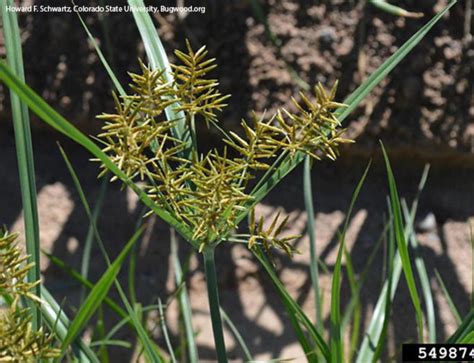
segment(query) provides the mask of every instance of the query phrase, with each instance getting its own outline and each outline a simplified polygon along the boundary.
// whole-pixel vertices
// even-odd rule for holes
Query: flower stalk
[[[221,319],[218,287],[216,270],[215,265],[215,246],[209,246],[203,250],[204,266],[208,295],[211,318],[217,358],[219,363],[227,363],[227,356],[223,331],[222,319]]]

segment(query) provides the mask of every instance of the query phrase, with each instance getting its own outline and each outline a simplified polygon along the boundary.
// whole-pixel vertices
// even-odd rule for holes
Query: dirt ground
[[[292,72],[310,85],[320,82],[328,87],[339,79],[339,97],[343,99],[432,16],[446,4],[447,0],[401,1],[396,3],[407,9],[426,14],[422,19],[398,18],[365,4],[366,0],[354,1],[313,1],[273,0],[261,1],[261,11],[275,39],[267,33],[258,12],[252,6],[253,0],[222,2],[192,2],[195,6],[206,5],[206,14],[192,13],[183,19],[175,14],[157,14],[155,18],[165,47],[173,60],[171,49],[184,47],[184,39],[188,38],[195,48],[206,45],[219,66],[214,76],[219,79],[223,93],[232,93],[229,108],[223,113],[222,125],[227,128],[236,128],[241,118],[249,115],[251,109],[261,113],[266,109],[270,115],[277,107],[289,106],[291,96],[295,96],[301,88]],[[357,139],[359,145],[373,146],[380,137],[395,145],[434,150],[451,149],[467,152],[474,150],[474,100],[472,84],[474,64],[474,50],[467,1],[460,1],[414,50],[347,120],[350,136]],[[20,17],[28,83],[61,112],[85,130],[97,130],[99,123],[93,119],[95,115],[112,109],[111,83],[75,14],[25,14]],[[137,57],[145,58],[136,27],[129,13],[103,15],[82,14],[123,85],[129,82],[127,71],[136,71],[138,67]],[[8,101],[0,97],[0,112],[8,113]],[[35,0],[36,4],[48,4],[48,0]],[[173,1],[160,1],[160,4],[175,5]]]
[[[380,159],[378,140],[383,140],[390,152],[401,195],[411,202],[425,162],[432,164],[429,180],[420,201],[418,238],[435,294],[438,340],[442,341],[454,331],[455,323],[434,276],[435,268],[442,275],[462,315],[467,313],[472,292],[472,251],[469,239],[469,222],[474,227],[474,99],[472,86],[474,58],[473,40],[466,22],[466,1],[460,1],[449,14],[347,120],[348,135],[358,141],[345,150],[338,162],[319,162],[313,171],[318,253],[331,271],[337,251],[337,230],[341,227],[353,190],[369,159],[373,157],[374,163],[350,222],[348,242],[356,270],[360,272],[383,227],[383,217],[386,210],[386,178]],[[311,1],[267,0],[262,9],[279,44],[273,44],[249,0],[224,2],[206,1],[206,14],[192,14],[182,20],[177,15],[159,14],[155,19],[166,49],[183,46],[186,36],[196,48],[204,43],[220,65],[215,74],[224,92],[233,94],[228,109],[223,113],[222,124],[226,129],[237,129],[240,118],[248,116],[251,110],[273,112],[277,107],[288,106],[290,98],[299,91],[292,69],[308,84],[320,82],[329,87],[339,78],[339,96],[343,99],[447,1],[398,1],[407,9],[426,13],[422,19],[404,19],[385,14],[359,1]],[[48,14],[40,16],[20,16],[27,80],[46,100],[87,133],[94,133],[100,126],[94,115],[112,110],[111,85],[75,14]],[[91,204],[95,201],[100,189],[96,166],[84,151],[35,121],[34,141],[37,172],[42,247],[79,269],[88,221],[55,142],[59,139],[71,158]],[[295,362],[305,361],[284,311],[271,284],[244,245],[223,245],[217,252],[219,283],[223,307],[245,337],[256,359],[293,358]],[[158,296],[164,299],[174,288],[169,256],[169,230],[156,220],[150,227],[140,246],[137,279],[139,298],[145,303],[155,303]],[[86,20],[124,85],[128,82],[126,71],[137,71],[137,57],[145,57],[131,14],[116,14],[105,17],[86,15]],[[15,230],[22,230],[21,206],[14,146],[8,107],[8,98],[0,88],[0,202],[0,222]],[[113,184],[109,188],[98,224],[110,255],[116,255],[132,233],[141,208],[132,193]],[[288,232],[305,233],[306,219],[302,197],[302,173],[298,168],[259,207],[260,214],[271,215],[279,208],[291,215]],[[214,355],[201,258],[194,256],[190,263],[189,284],[200,356],[203,361],[212,361]],[[308,240],[303,238],[296,243],[302,253],[291,260],[279,253],[276,260],[281,279],[309,315],[313,317],[314,305],[310,288]],[[402,341],[416,340],[414,316],[406,286],[402,279],[390,330],[392,353]],[[49,265],[45,257],[41,266],[45,283],[58,300],[75,305],[81,288],[61,271]],[[382,255],[376,259],[363,294],[363,322],[369,319],[381,287]],[[94,247],[91,276],[96,279],[104,269],[99,249]],[[173,342],[177,341],[176,306],[172,304],[167,315]],[[238,360],[244,355],[230,333],[226,332],[229,354]],[[327,312],[330,296],[330,274],[321,273]],[[127,362],[131,357],[125,350],[116,350],[113,362]],[[180,253],[184,260],[190,250],[181,242]],[[200,140],[213,141],[213,136],[203,133]],[[348,285],[343,285],[344,303],[348,295]],[[427,223],[433,214],[437,223]],[[0,38],[0,55],[4,52]]]

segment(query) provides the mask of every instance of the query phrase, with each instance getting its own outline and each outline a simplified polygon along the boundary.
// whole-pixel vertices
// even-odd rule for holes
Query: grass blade
[[[436,343],[436,321],[434,303],[428,273],[422,256],[416,252],[418,249],[418,243],[415,234],[411,233],[409,237],[410,242],[416,253],[415,260],[415,264],[419,277],[426,307],[427,314],[428,330],[430,343]],[[428,177],[430,166],[426,165],[424,168],[418,187],[417,193],[414,201],[417,203],[426,183]],[[405,220],[412,225],[414,224],[414,216],[410,216],[406,202],[403,199],[402,204]]]
[[[460,338],[459,344],[474,344],[474,331],[471,331],[471,332],[467,334],[461,339]]]
[[[436,321],[434,307],[434,303],[428,273],[422,256],[418,252],[419,247],[418,242],[414,233],[411,233],[409,237],[410,244],[415,251],[415,265],[418,274],[426,308],[426,315],[427,319],[429,340],[428,343],[436,343]],[[405,218],[406,221],[410,218],[408,208],[405,202],[402,200],[402,206]]]
[[[81,263],[81,275],[87,280],[89,269],[91,252],[92,248],[92,244],[94,240],[94,231],[93,224],[90,222],[84,245]],[[110,180],[107,174],[102,181],[100,189],[99,194],[96,200],[96,203],[92,212],[92,217],[95,223],[97,223],[98,216],[102,208],[103,201],[105,197]],[[82,303],[84,300],[86,291],[84,287],[81,291],[80,302]]]
[[[103,339],[101,340],[96,340],[90,344],[91,347],[102,346],[113,346],[120,347],[128,349],[131,349],[132,345],[129,342],[121,340],[109,340]]]
[[[103,275],[93,288],[85,301],[81,306],[76,316],[70,326],[67,335],[63,341],[62,347],[65,348],[71,343],[90,319],[106,297],[118,274],[125,258],[132,247],[138,239],[142,232],[140,228],[127,243],[117,258],[107,269]]]
[[[350,254],[345,247],[344,251],[344,255],[346,263],[346,270],[350,288],[351,292],[351,300],[349,304],[353,301],[354,306],[348,318],[348,319],[352,319],[352,313],[354,317],[351,323],[351,327],[350,342],[349,351],[347,355],[347,361],[352,363],[352,358],[357,348],[357,345],[359,341],[360,329],[362,312],[360,299],[358,289],[358,285],[356,277],[355,272]],[[349,311],[346,307],[346,311],[343,317],[341,325],[341,335],[344,336],[346,313]]]
[[[367,259],[367,262],[359,278],[356,282],[355,291],[351,286],[351,298],[348,303],[342,320],[342,330],[344,331],[349,323],[351,319],[352,314],[356,306],[360,300],[360,293],[368,276],[371,267],[380,248],[388,230],[389,224],[385,223],[383,230],[376,242],[370,254]],[[355,274],[356,273],[349,270],[353,269],[351,259],[349,254],[346,254],[347,268],[348,278],[349,282],[355,278],[348,275]]]
[[[75,127],[47,104],[30,88],[26,85],[11,71],[9,67],[0,61],[0,78],[8,87],[16,92],[19,96],[30,108],[34,112],[45,122],[85,148],[93,155],[101,161],[107,168],[133,190],[139,197],[142,202],[156,213],[159,217],[169,224],[188,241],[196,248],[200,248],[192,239],[192,232],[182,223],[177,220],[175,216],[160,208],[135,184],[121,171],[93,141],[83,134]]]
[[[381,333],[378,339],[372,359],[372,363],[377,363],[382,353],[386,340],[389,325],[390,317],[390,313],[392,305],[392,299],[389,293],[385,298],[385,302],[383,320],[381,329]],[[395,240],[395,236],[393,220],[393,215],[391,212],[390,204],[389,202],[390,221],[392,221],[390,225],[389,231],[388,246],[388,265],[387,290],[391,292],[393,283],[394,262]]]
[[[407,241],[404,232],[403,222],[400,201],[394,176],[391,167],[389,159],[383,144],[381,145],[387,172],[390,195],[390,203],[392,208],[394,228],[398,250],[400,254],[403,269],[416,315],[416,319],[418,328],[418,336],[419,342],[423,343],[423,315],[418,291],[416,285],[411,264],[411,259],[409,254]]]
[[[225,311],[221,308],[221,314],[224,321],[232,332],[244,353],[246,361],[252,361],[254,360],[247,345],[246,344],[244,339],[240,333],[235,325]]]
[[[173,363],[177,363],[173,348],[170,341],[164,313],[162,304],[161,299],[158,300],[159,312],[159,316],[161,329],[168,349],[170,356],[171,362]]]
[[[393,264],[392,283],[387,279],[384,284],[378,299],[368,327],[361,345],[356,359],[356,363],[364,363],[371,362],[375,353],[374,348],[379,341],[383,331],[385,318],[386,318],[385,308],[387,301],[387,294],[392,302],[402,273],[402,264],[399,251],[397,251],[395,255]],[[416,215],[418,203],[416,198],[412,204],[409,222],[412,221]],[[408,239],[410,234],[413,233],[413,224],[407,223],[404,230],[405,238]]]
[[[343,361],[343,342],[341,336],[340,297],[341,291],[341,280],[342,258],[345,247],[345,238],[353,208],[356,202],[369,170],[371,163],[369,163],[366,168],[356,187],[352,196],[348,211],[346,215],[345,221],[340,241],[340,245],[333,273],[331,293],[331,308],[330,312],[331,332],[330,338],[331,356],[331,362],[338,363]]]
[[[78,282],[85,288],[92,291],[94,284],[86,278],[80,273],[69,266],[63,261],[57,257],[54,256],[43,251],[43,253],[50,261],[53,264],[61,269]],[[123,318],[127,317],[127,313],[111,299],[106,296],[103,301],[106,305],[120,317]]]
[[[319,362],[318,355],[319,351],[315,351],[314,344],[311,344],[308,339],[300,324],[298,319],[292,313],[288,314],[292,328],[301,347],[304,352],[307,359],[309,363],[315,363]],[[287,307],[284,299],[282,299],[283,303],[289,313],[291,308]]]
[[[44,320],[50,329],[60,341],[64,341],[67,334],[70,323],[66,315],[62,310],[57,302],[43,285],[41,285],[41,290],[43,303],[39,306]],[[75,356],[80,363],[99,363],[99,360],[92,350],[79,338],[76,338],[72,345],[72,350]]]
[[[142,324],[141,319],[140,312],[133,308],[126,296],[118,280],[114,280],[115,286],[119,293],[120,297],[126,308],[139,339],[148,358],[153,363],[162,361],[162,358],[156,346],[151,340]],[[93,226],[95,236],[108,267],[111,267],[111,262],[106,251],[95,222],[92,216],[89,205],[83,191],[82,187],[76,174],[65,152],[60,148],[61,153],[65,161],[81,200],[87,215],[89,219],[89,223]]]
[[[455,305],[447,288],[441,276],[438,271],[438,270],[435,269],[435,274],[439,284],[445,297],[447,301],[452,314],[459,325],[462,323],[462,320],[458,310]]]
[[[386,311],[387,295],[392,300],[393,300],[400,277],[402,269],[401,261],[399,252],[397,251],[394,260],[392,283],[387,279],[378,298],[372,317],[357,356],[356,363],[364,363],[371,362],[375,353],[374,348],[382,335],[384,323],[386,316]]]
[[[311,159],[308,155],[305,159],[303,183],[304,196],[304,200],[307,217],[307,229],[310,247],[310,274],[314,295],[316,308],[315,317],[315,325],[319,332],[322,332],[323,328],[322,324],[323,322],[322,315],[321,296],[319,282],[319,274],[317,252],[316,253],[315,218],[313,204],[311,172]]]
[[[260,250],[254,249],[253,251],[255,256],[264,268],[274,285],[290,316],[294,316],[302,325],[306,329],[321,352],[326,361],[330,361],[331,352],[327,344],[298,304],[294,300],[288,293],[276,274],[271,264]]]
[[[127,315],[123,318],[111,328],[109,330],[107,335],[105,339],[109,340],[113,339],[113,337],[120,329],[126,325],[133,327],[132,317],[131,319],[130,315]],[[152,310],[156,310],[160,307],[156,304],[152,304],[141,309],[142,312],[148,312]]]
[[[173,267],[177,286],[181,286],[178,296],[179,305],[181,316],[183,320],[184,327],[186,338],[186,343],[189,357],[188,358],[190,363],[197,363],[199,360],[193,327],[192,326],[192,316],[191,305],[189,299],[180,261],[179,262],[178,247],[178,242],[174,230],[171,230],[170,237],[171,235],[171,256],[173,263]]]
[[[125,96],[127,94],[123,88],[117,78],[111,67],[107,61],[95,39],[82,18],[79,12],[76,13],[84,29],[96,51],[96,52],[106,71],[113,83],[116,89],[121,96]]]
[[[474,309],[471,309],[470,311],[459,327],[456,331],[447,341],[448,344],[454,344],[459,343],[462,341],[470,334],[474,331]]]
[[[15,144],[17,156],[20,186],[23,210],[25,231],[26,249],[29,256],[29,262],[33,262],[34,266],[28,270],[28,280],[31,282],[40,281],[40,243],[36,191],[34,160],[29,116],[27,106],[14,91],[10,88],[10,97],[15,139]],[[11,69],[14,76],[18,77],[19,80],[24,81],[23,57],[22,56],[20,35],[16,13],[12,11],[7,11],[7,7],[13,4],[13,0],[0,0],[1,11],[3,23],[3,35],[6,52],[7,62]],[[32,321],[33,329],[37,329],[41,326],[40,313],[37,306],[34,303],[28,302],[32,315]],[[41,297],[41,290],[38,284],[33,292],[39,297]]]
[[[168,82],[172,82],[173,78],[170,65],[165,51],[158,34],[153,24],[153,22],[148,12],[137,10],[132,13],[144,44],[147,55],[152,68],[155,69],[165,70],[164,76]],[[190,131],[186,124],[184,113],[181,111],[176,112],[177,105],[175,104],[166,107],[165,112],[168,120],[180,120],[173,129],[174,137],[188,143],[188,148],[187,152],[189,153],[192,143]],[[145,7],[143,0],[128,0],[129,5],[136,9]]]

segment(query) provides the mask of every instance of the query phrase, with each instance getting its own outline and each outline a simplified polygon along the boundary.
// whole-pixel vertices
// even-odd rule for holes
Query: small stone
[[[336,38],[336,33],[333,27],[327,27],[320,31],[319,36],[319,42],[321,47],[328,48],[335,42]]]
[[[437,222],[434,213],[430,212],[427,215],[416,224],[417,229],[421,232],[431,232],[436,230],[437,228]]]

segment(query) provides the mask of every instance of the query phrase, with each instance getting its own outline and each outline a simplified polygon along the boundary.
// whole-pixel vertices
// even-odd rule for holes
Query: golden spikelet
[[[283,250],[290,258],[294,253],[299,251],[290,244],[292,241],[301,237],[301,235],[294,235],[282,237],[280,234],[284,230],[289,218],[288,214],[280,223],[279,221],[281,212],[277,213],[269,227],[265,230],[264,225],[264,220],[261,216],[257,223],[254,210],[253,208],[250,214],[249,231],[250,235],[249,242],[249,248],[253,248],[259,243],[271,257],[271,248],[277,248]]]
[[[18,233],[9,233],[3,230],[0,230],[0,292],[14,296],[22,296],[35,301],[39,301],[37,297],[33,294],[32,290],[40,282],[27,282],[27,277],[28,271],[32,268],[34,264],[27,264],[28,256],[22,256],[22,255],[16,241],[18,236]]]

